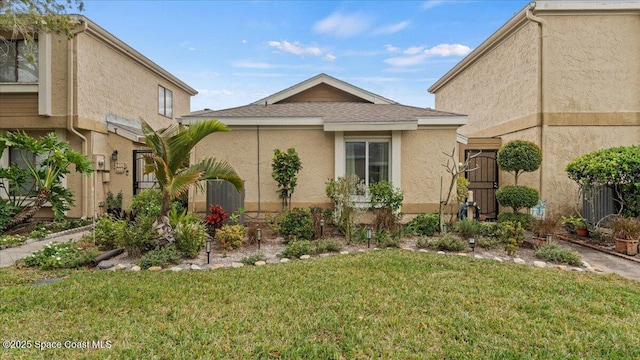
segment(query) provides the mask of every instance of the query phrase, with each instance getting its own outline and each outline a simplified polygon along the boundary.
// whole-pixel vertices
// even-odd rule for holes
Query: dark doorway
[[[133,194],[135,195],[139,193],[145,189],[157,188],[157,183],[156,178],[154,173],[144,174],[145,163],[144,156],[146,154],[151,154],[151,150],[134,150],[133,153]]]
[[[488,219],[497,219],[498,211],[498,205],[496,200],[495,193],[498,188],[498,169],[496,160],[497,154],[497,150],[475,150],[471,149],[465,151],[465,158],[468,159],[471,155],[476,154],[481,151],[480,155],[471,159],[469,163],[469,169],[473,169],[477,167],[477,170],[466,173],[466,178],[470,181],[469,190],[474,192],[474,200],[480,207],[480,215],[484,215]]]

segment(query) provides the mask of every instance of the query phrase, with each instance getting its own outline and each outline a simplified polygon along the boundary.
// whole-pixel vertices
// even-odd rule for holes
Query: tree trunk
[[[42,207],[49,199],[50,193],[50,189],[41,189],[38,193],[35,200],[32,205],[28,206],[24,208],[13,217],[5,226],[5,231],[13,228],[30,220]]]

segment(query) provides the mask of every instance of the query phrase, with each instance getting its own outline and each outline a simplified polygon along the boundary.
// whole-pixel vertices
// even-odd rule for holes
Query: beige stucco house
[[[566,175],[564,168],[569,161],[580,155],[602,148],[640,144],[640,1],[636,0],[619,1],[535,1],[525,7],[428,89],[435,95],[436,110],[468,114],[468,123],[458,130],[461,155],[467,150],[483,149],[490,158],[502,144],[515,139],[531,140],[542,147],[543,160],[541,170],[521,176],[522,181],[541,190],[541,197],[547,201],[547,211],[558,213],[572,212],[578,200],[577,187]],[[513,177],[508,174],[500,174],[493,182],[502,184],[513,183]],[[491,173],[495,162],[487,162],[484,170]],[[486,182],[487,178],[478,178],[478,183]]]
[[[456,143],[456,128],[466,123],[466,116],[425,108],[405,106],[327,75],[321,74],[246,106],[215,111],[207,109],[194,112],[180,120],[186,125],[206,119],[215,118],[229,126],[230,132],[213,134],[204,139],[192,153],[192,162],[211,156],[228,161],[245,181],[245,210],[252,213],[281,211],[281,201],[278,197],[277,184],[272,178],[272,161],[274,149],[296,148],[304,167],[298,176],[298,184],[292,198],[293,206],[306,207],[314,205],[329,208],[331,204],[325,193],[326,181],[348,174],[356,174],[368,184],[380,180],[390,181],[404,192],[403,212],[410,214],[438,211],[441,178],[448,175],[441,164],[447,160],[442,152],[450,152]],[[191,192],[189,201],[193,211],[204,212],[207,207],[205,194]]]
[[[133,194],[136,177],[142,175],[134,173],[134,150],[143,149],[143,138],[138,119],[143,118],[156,128],[165,127],[190,112],[190,97],[196,94],[195,90],[87,18],[79,15],[75,38],[69,40],[63,36],[44,34],[38,36],[35,62],[24,61],[24,40],[15,38],[3,44],[8,54],[0,64],[0,131],[21,130],[35,136],[49,132],[54,132],[73,147],[93,159],[96,172],[87,178],[72,173],[66,180],[66,185],[74,190],[76,204],[68,213],[68,217],[91,217],[105,212],[104,202],[106,193],[123,191],[125,209]],[[11,151],[6,151],[1,160],[5,167],[11,160]],[[39,215],[48,216],[46,209]]]

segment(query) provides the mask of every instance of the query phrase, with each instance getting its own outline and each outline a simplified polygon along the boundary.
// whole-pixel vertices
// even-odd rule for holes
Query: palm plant
[[[145,156],[145,174],[154,173],[162,195],[161,209],[157,222],[157,228],[161,234],[171,230],[168,218],[171,201],[186,193],[191,185],[201,186],[199,180],[214,179],[222,179],[231,182],[239,192],[244,184],[231,165],[224,161],[219,161],[214,158],[208,158],[189,166],[189,159],[191,151],[196,145],[200,141],[208,135],[217,132],[225,132],[230,130],[224,124],[214,119],[199,122],[186,127],[174,124],[164,129],[156,131],[145,121],[141,120],[142,129],[145,136],[145,142],[151,153]]]

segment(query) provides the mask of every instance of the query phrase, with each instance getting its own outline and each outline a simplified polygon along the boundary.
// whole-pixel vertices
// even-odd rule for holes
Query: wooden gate
[[[156,178],[154,173],[144,175],[144,169],[145,165],[144,156],[145,154],[149,154],[152,152],[149,150],[133,150],[133,172],[134,176],[133,183],[133,195],[140,193],[143,189],[158,188]]]
[[[497,150],[482,150],[480,155],[469,160],[469,169],[477,168],[477,170],[466,173],[466,178],[470,181],[469,190],[473,191],[474,199],[480,207],[480,215],[484,215],[488,219],[496,219],[498,212],[498,205],[496,200],[495,193],[498,188],[498,168],[496,160],[497,154]],[[470,156],[479,152],[480,150],[474,150],[465,150],[465,158],[469,158]]]

